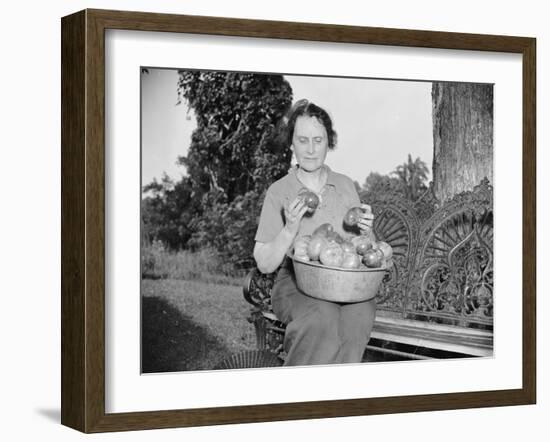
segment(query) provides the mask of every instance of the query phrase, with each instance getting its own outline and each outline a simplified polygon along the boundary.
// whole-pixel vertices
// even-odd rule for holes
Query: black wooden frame
[[[527,404],[536,403],[536,161],[536,41],[532,38],[302,23],[267,21],[100,10],[85,10],[62,18],[62,202],[62,339],[62,423],[84,432],[97,432],[330,417]],[[525,252],[523,263],[523,383],[520,389],[506,390],[307,402],[109,414],[105,413],[105,190],[105,82],[105,29],[118,29],[286,39],[449,49],[505,52],[523,54],[523,247]]]

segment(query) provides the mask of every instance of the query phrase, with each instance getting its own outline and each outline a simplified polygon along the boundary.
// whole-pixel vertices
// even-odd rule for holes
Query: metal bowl
[[[293,264],[298,288],[308,295],[320,299],[335,302],[350,303],[372,300],[376,295],[381,283],[388,271],[386,268],[375,268],[345,269],[327,266],[314,262],[302,261],[291,256]]]

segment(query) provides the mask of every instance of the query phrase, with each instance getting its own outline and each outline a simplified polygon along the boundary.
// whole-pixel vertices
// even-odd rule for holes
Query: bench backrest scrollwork
[[[375,216],[374,230],[378,238],[388,242],[394,249],[396,256],[391,280],[383,284],[379,294],[379,308],[410,318],[454,325],[492,329],[493,307],[493,191],[488,181],[484,180],[471,191],[456,195],[452,200],[440,205],[432,197],[433,213],[423,220],[430,211],[424,204],[422,214],[418,213],[412,204],[402,200],[396,195],[377,197],[365,202],[372,205]]]

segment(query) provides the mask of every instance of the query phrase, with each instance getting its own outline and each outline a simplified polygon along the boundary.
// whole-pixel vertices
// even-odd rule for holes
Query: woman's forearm
[[[281,265],[286,253],[290,248],[299,230],[301,219],[309,208],[305,203],[305,199],[297,196],[292,202],[284,207],[284,226],[277,236],[271,241],[267,243],[256,242],[254,250],[254,256],[258,269],[263,273],[272,273]]]
[[[261,243],[257,242],[254,249],[254,256],[258,269],[263,273],[272,273],[279,267],[292,244],[296,235],[285,227],[281,231],[275,238],[275,239],[268,243]]]

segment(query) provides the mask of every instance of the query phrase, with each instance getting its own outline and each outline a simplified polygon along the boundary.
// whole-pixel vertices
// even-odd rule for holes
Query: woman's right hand
[[[285,255],[291,246],[299,230],[300,222],[308,208],[301,197],[298,197],[290,203],[284,205],[285,226],[273,240],[267,243],[256,242],[254,249],[254,256],[259,270],[265,274],[275,272],[284,259]]]
[[[300,222],[305,213],[307,212],[308,208],[305,203],[304,199],[298,196],[290,203],[284,208],[285,224],[285,229],[294,236],[298,233]]]

